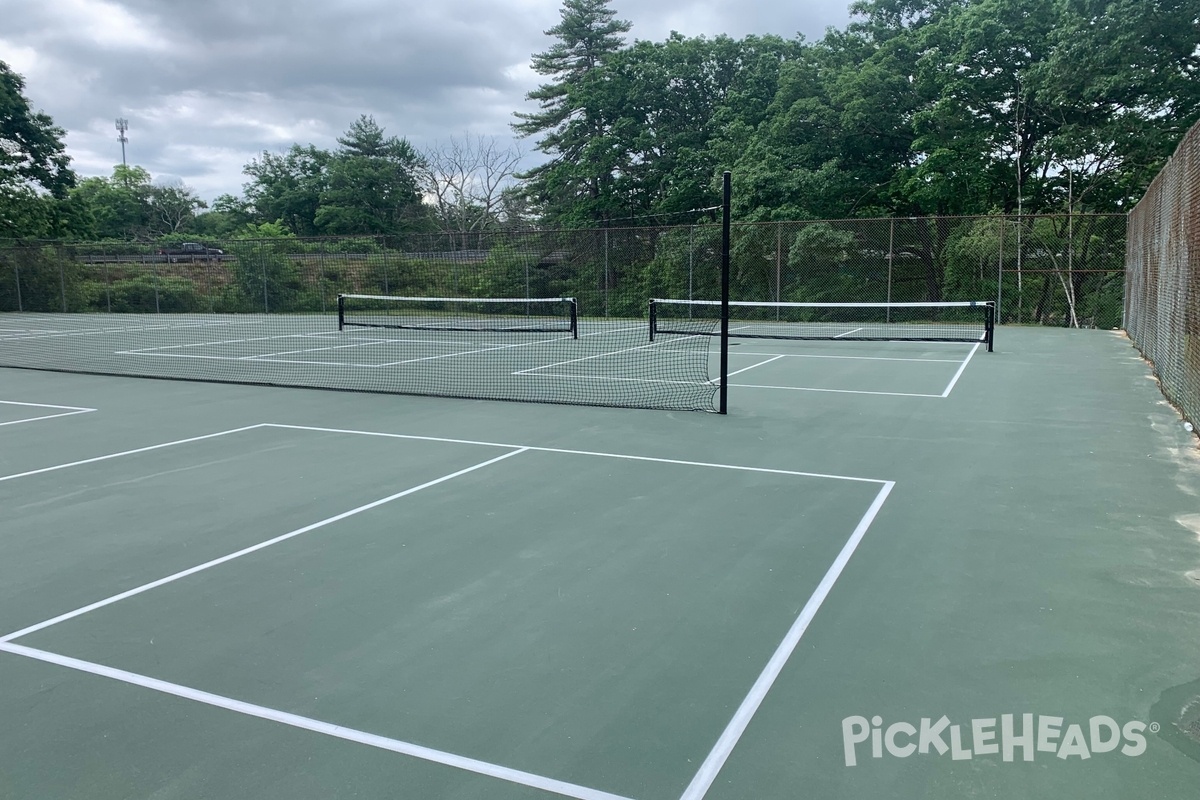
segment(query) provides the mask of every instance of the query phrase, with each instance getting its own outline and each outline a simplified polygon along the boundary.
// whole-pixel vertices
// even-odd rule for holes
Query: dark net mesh
[[[515,233],[449,237],[247,240],[219,242],[202,254],[157,254],[152,248],[43,244],[0,248],[0,365],[124,375],[463,397],[681,410],[715,410],[708,338],[681,338],[669,347],[649,342],[648,301],[658,263],[684,257],[694,270],[710,275],[719,272],[719,254],[659,228]]]
[[[0,243],[0,366],[430,395],[668,409],[714,410],[717,369],[712,311],[696,312],[650,340],[650,299],[715,301],[720,298],[721,225],[712,223],[655,227],[315,239],[233,240],[164,255],[149,244]],[[731,228],[731,300],[781,304],[770,309],[740,309],[745,324],[774,321],[845,323],[830,338],[862,325],[870,334],[978,338],[982,301],[994,302],[997,323],[1116,328],[1121,327],[1125,216],[1072,214],[1053,216],[871,219],[738,224]],[[888,303],[890,310],[843,312],[782,304]],[[904,308],[903,303],[977,303],[971,311]],[[338,325],[339,295],[349,299]]]

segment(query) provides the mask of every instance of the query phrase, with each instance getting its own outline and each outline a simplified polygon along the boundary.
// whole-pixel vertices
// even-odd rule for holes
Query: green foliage
[[[24,93],[24,79],[0,60],[0,144],[0,190],[10,190],[24,186],[35,186],[59,199],[65,197],[67,191],[75,182],[75,176],[69,167],[70,158],[66,154],[63,139],[66,131],[54,125],[49,115],[33,111]]]
[[[552,159],[527,173],[527,191],[535,200],[547,206],[557,219],[605,219],[614,211],[604,200],[619,165],[606,156],[615,150],[607,139],[612,130],[605,117],[605,101],[617,95],[606,81],[602,67],[619,50],[631,24],[617,19],[607,0],[565,0],[560,11],[560,23],[545,32],[557,40],[548,50],[533,56],[533,70],[552,79],[526,95],[540,105],[537,112],[515,114],[520,120],[513,129],[524,136],[540,136],[536,147]]]
[[[264,239],[279,239],[294,238],[295,234],[280,221],[273,222],[247,223],[234,233],[233,239],[249,239],[253,240]],[[276,243],[277,248],[280,243]]]
[[[86,281],[80,286],[84,308],[71,310],[121,313],[191,313],[209,310],[202,304],[195,283],[185,278],[173,276],[160,277],[144,274],[116,280],[110,283],[94,280]]]
[[[299,245],[286,238],[275,239],[236,240],[229,243],[228,252],[236,257],[230,267],[238,293],[236,297],[226,298],[226,303],[234,307],[230,310],[276,313],[314,309],[320,305],[319,299],[314,303],[310,293],[305,291],[305,285],[296,262],[288,256]]]
[[[305,146],[294,144],[285,154],[265,153],[245,166],[243,171],[251,180],[244,185],[247,206],[252,209],[258,221],[277,221],[296,235],[309,236],[319,233],[316,217],[328,180],[327,169],[332,154],[311,145]]]
[[[327,181],[314,221],[321,231],[335,235],[380,233],[394,234],[422,228],[424,219],[416,172],[421,165],[421,158],[406,140],[395,137],[386,137],[382,128],[370,116],[363,116],[338,140],[342,147],[328,162]]]
[[[719,199],[719,176],[725,168],[735,173],[734,215],[740,221],[819,220],[878,216],[913,217],[1023,212],[1123,210],[1141,194],[1186,129],[1200,117],[1200,19],[1191,0],[858,0],[850,24],[814,42],[770,36],[704,38],[672,34],[662,41],[624,41],[631,29],[606,0],[564,0],[547,49],[532,56],[533,68],[547,81],[526,96],[535,110],[516,113],[515,132],[534,138],[547,161],[531,169],[490,214],[510,227],[585,227],[706,222]],[[395,246],[393,239],[428,231],[435,223],[418,187],[418,175],[430,167],[403,137],[390,136],[368,115],[355,120],[332,151],[296,144],[281,154],[264,153],[246,166],[245,198],[219,197],[208,214],[183,188],[154,186],[142,168],[117,168],[110,178],[89,178],[72,190],[58,129],[28,108],[21,79],[0,63],[0,126],[19,133],[0,161],[0,236],[93,238],[149,241],[168,229],[198,240],[233,237],[249,240],[348,234],[360,239],[332,244],[294,243],[273,253],[376,254]],[[911,235],[893,264],[912,294],[933,299],[956,288],[971,263],[971,237],[943,222],[905,223]],[[746,292],[780,286],[780,270],[798,270],[802,251],[831,243],[747,239],[734,249],[735,267]],[[606,269],[591,250],[574,257],[590,276],[576,289],[599,298],[630,281],[679,285],[677,256],[638,256]],[[399,261],[371,260],[371,286],[412,285]],[[330,285],[349,285],[352,264],[326,259],[298,264],[322,271]],[[452,289],[467,272],[461,264],[417,265],[436,269],[438,283]],[[282,262],[275,268],[282,299],[290,279]],[[496,254],[497,276],[517,269]],[[459,209],[472,219],[487,216],[470,204]],[[254,304],[239,288],[239,302]]]
[[[57,313],[77,308],[82,305],[80,287],[82,271],[80,265],[72,260],[59,247],[47,245],[38,247],[17,247],[0,252],[0,273],[4,279],[0,286],[4,291],[0,296],[0,310]]]
[[[71,199],[88,210],[92,218],[94,233],[101,239],[148,240],[155,230],[152,197],[153,189],[149,172],[138,166],[128,167],[117,165],[111,178],[94,177],[83,180],[71,193]]]
[[[769,37],[693,39],[674,34],[663,42],[638,41],[623,47],[618,34],[629,30],[601,0],[564,3],[553,47],[533,57],[535,69],[556,79],[528,95],[540,110],[516,115],[515,131],[533,137],[551,160],[527,173],[524,191],[551,224],[576,226],[715,204],[714,178],[727,167],[736,174],[735,213],[742,220],[820,219],[883,215],[970,214],[1022,210],[1120,210],[1140,195],[1182,134],[1200,115],[1200,21],[1194,4],[1160,0],[1093,3],[1080,0],[862,0],[853,6],[853,23],[812,44]]]

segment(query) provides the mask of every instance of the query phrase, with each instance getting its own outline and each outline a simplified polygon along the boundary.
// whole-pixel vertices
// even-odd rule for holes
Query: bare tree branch
[[[504,144],[495,137],[474,136],[467,134],[461,138],[453,137],[446,141],[437,143],[423,154],[426,164],[421,176],[424,192],[434,203],[439,221],[445,231],[461,235],[464,248],[470,234],[501,224],[503,191],[511,182],[525,154],[517,144]]]

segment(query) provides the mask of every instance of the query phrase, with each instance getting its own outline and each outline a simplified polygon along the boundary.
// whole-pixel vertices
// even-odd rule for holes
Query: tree
[[[603,68],[624,43],[622,35],[632,29],[629,22],[617,19],[607,0],[564,0],[560,13],[561,22],[544,33],[559,40],[546,51],[533,55],[532,66],[537,73],[555,78],[527,94],[527,99],[539,102],[538,112],[515,114],[520,121],[512,126],[522,136],[540,135],[536,149],[552,157],[548,162],[525,173],[526,190],[535,201],[547,204],[551,210],[568,209],[570,214],[594,221],[607,218],[617,211],[607,197],[616,169],[607,140],[611,125],[597,112],[603,105],[599,97],[606,90]]]
[[[459,234],[466,249],[468,234],[499,225],[504,207],[504,194],[524,154],[518,146],[503,147],[495,137],[473,137],[469,134],[460,139],[452,137],[446,142],[436,144],[424,153],[420,172],[422,187],[427,195],[433,198],[437,220],[443,231]]]
[[[10,188],[22,185],[33,185],[61,199],[75,182],[75,176],[69,167],[70,158],[66,155],[63,140],[66,131],[54,125],[49,115],[33,111],[24,95],[24,79],[0,60],[0,187]]]
[[[0,237],[46,237],[60,234],[64,228],[53,200],[65,198],[69,188],[75,184],[75,175],[69,168],[70,159],[65,152],[63,128],[55,126],[49,115],[33,111],[24,95],[24,79],[0,60]]]
[[[195,217],[193,228],[199,234],[214,239],[226,238],[252,224],[255,218],[253,207],[247,199],[223,193],[214,200],[210,210]]]
[[[421,158],[408,141],[394,136],[388,138],[372,117],[364,115],[358,119],[338,142],[342,146],[328,162],[328,182],[315,217],[316,225],[324,232],[332,234],[395,234],[423,228],[426,218],[421,201],[417,174],[424,166]]]
[[[279,221],[297,235],[308,236],[319,234],[316,216],[329,181],[328,169],[332,154],[311,145],[305,146],[294,144],[285,154],[274,154],[264,151],[260,158],[253,160],[243,168],[243,173],[252,179],[243,186],[247,201],[259,221]]]
[[[181,232],[190,229],[193,225],[198,211],[207,208],[207,204],[195,195],[194,190],[179,181],[151,186],[149,194],[151,215],[152,233],[165,234]]]
[[[155,233],[151,195],[154,190],[149,172],[142,167],[116,165],[111,178],[94,177],[83,180],[71,193],[71,198],[88,209],[94,221],[94,232],[100,239],[150,239]]]
[[[734,40],[727,36],[687,38],[674,33],[663,43],[639,42],[615,55],[607,69],[604,117],[613,120],[610,142],[617,155],[618,170],[612,188],[628,217],[651,214],[676,221],[694,220],[676,215],[715,205],[720,197],[713,179],[732,164],[738,150],[726,138],[761,126],[778,87],[781,66],[789,63],[802,53],[799,44],[771,36]]]

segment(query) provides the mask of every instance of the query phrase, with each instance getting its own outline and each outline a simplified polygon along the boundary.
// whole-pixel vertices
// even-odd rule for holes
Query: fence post
[[[998,219],[999,231],[999,249],[997,273],[998,282],[996,303],[995,310],[995,318],[998,323],[1002,316],[1002,299],[1003,277],[1004,250],[1005,228],[1005,219],[1002,214]]]
[[[109,315],[113,313],[113,278],[109,277],[108,268],[108,259],[104,260],[104,305],[108,310]]]
[[[263,287],[264,313],[269,314],[268,283],[266,268],[266,257],[262,248],[262,242],[257,243],[259,248],[260,264],[262,273]]]
[[[604,294],[605,318],[609,317],[609,231],[605,227],[604,234]]]
[[[776,222],[776,234],[775,283],[775,302],[781,302],[781,269],[782,247],[782,222]]]
[[[887,275],[886,300],[889,305],[887,306],[886,321],[890,324],[890,315],[891,309],[890,304],[892,300],[893,269],[894,261],[894,245],[895,217],[889,218],[889,245],[887,257],[888,270]]]
[[[691,300],[694,299],[694,237],[695,225],[692,225],[689,229],[688,262],[688,294],[687,299]],[[688,310],[690,319],[692,313],[692,309],[689,305]]]
[[[67,303],[65,291],[65,269],[63,261],[63,254],[60,253],[58,258],[60,278],[60,295],[62,308],[62,312],[67,314]]]
[[[326,313],[326,299],[325,295],[326,285],[326,281],[324,269],[324,264],[325,254],[323,248],[321,252],[317,253],[319,291],[321,302],[321,309],[322,313]],[[384,294],[390,294],[387,290],[387,260],[386,253],[384,253]]]
[[[160,303],[159,280],[159,272],[154,262],[152,262],[151,267],[153,278],[155,297],[155,313],[157,314],[161,313]],[[169,257],[166,263],[170,263]]]

